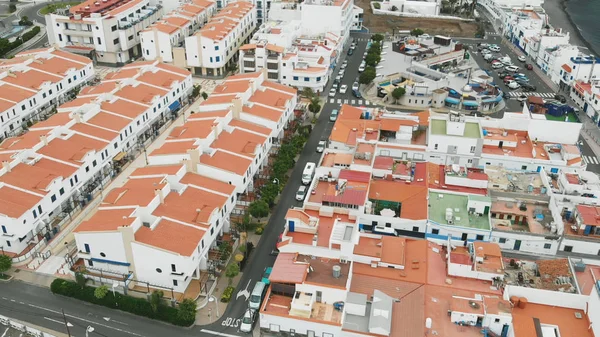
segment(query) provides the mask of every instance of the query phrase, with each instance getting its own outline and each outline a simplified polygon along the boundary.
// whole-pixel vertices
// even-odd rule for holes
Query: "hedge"
[[[0,57],[4,57],[6,53],[10,52],[20,46],[25,42],[30,40],[34,37],[40,32],[40,26],[35,26],[29,31],[23,34],[20,39],[16,39],[10,43],[8,39],[0,38]]]
[[[223,292],[223,293],[220,300],[222,301],[220,302],[226,303],[230,302],[232,296],[234,291],[234,287],[230,286],[228,286]]]
[[[104,297],[100,299],[94,295],[95,287],[86,286],[82,287],[74,282],[62,279],[55,279],[52,283],[50,288],[52,293],[69,297],[114,309],[118,309],[127,312],[141,316],[163,321],[180,326],[189,326],[195,323],[193,321],[185,320],[179,317],[178,313],[178,309],[162,304],[159,305],[156,312],[153,311],[150,302],[144,299],[124,295],[120,293],[114,293],[110,292]]]

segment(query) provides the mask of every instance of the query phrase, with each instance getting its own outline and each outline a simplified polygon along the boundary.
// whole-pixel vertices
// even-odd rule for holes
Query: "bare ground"
[[[426,33],[432,35],[443,35],[457,37],[474,37],[477,30],[477,24],[470,22],[466,22],[454,20],[450,20],[427,18],[421,18],[401,17],[382,15],[374,15],[371,10],[370,5],[370,0],[355,0],[355,4],[364,10],[363,20],[363,25],[368,28],[371,33],[392,33],[392,30],[410,30],[416,28],[420,28]]]

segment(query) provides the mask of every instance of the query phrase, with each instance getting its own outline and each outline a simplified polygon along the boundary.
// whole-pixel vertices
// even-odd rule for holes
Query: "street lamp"
[[[120,285],[116,282],[114,283],[113,283],[112,287],[113,297],[115,297],[116,296],[115,291],[115,289]]]
[[[89,337],[89,333],[93,332],[95,330],[92,326],[88,326],[86,329],[86,337]]]
[[[209,302],[214,302],[215,304],[217,316],[218,317],[220,316],[219,311],[218,302],[217,302],[215,297],[211,295],[209,298]]]

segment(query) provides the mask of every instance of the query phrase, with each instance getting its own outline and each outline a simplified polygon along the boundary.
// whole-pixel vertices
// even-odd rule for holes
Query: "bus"
[[[306,185],[310,184],[315,173],[316,164],[312,162],[308,162],[305,167],[302,176],[302,182],[305,186]]]

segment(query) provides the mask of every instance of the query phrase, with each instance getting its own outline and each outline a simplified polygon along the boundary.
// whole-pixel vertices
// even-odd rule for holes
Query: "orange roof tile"
[[[71,130],[75,131],[82,134],[87,135],[105,140],[110,142],[117,138],[119,134],[118,132],[108,130],[94,126],[95,125],[81,123],[77,123],[71,127]]]
[[[132,225],[136,218],[130,216],[135,212],[134,208],[121,208],[117,209],[102,209],[98,210],[88,219],[79,224],[74,231],[75,233],[90,232],[115,231],[120,227],[126,227]]]
[[[140,104],[148,105],[152,104],[155,97],[162,97],[168,94],[168,90],[161,89],[154,87],[141,83],[136,86],[128,85],[123,87],[115,93],[116,96],[139,103]]]
[[[84,156],[91,151],[95,151],[98,152],[104,149],[109,144],[107,142],[103,142],[95,139],[78,134],[74,134],[67,139],[56,138],[49,142],[49,144],[41,148],[38,153],[61,160],[66,162],[70,162],[79,166],[82,162]]]
[[[180,183],[192,185],[212,191],[228,195],[232,195],[235,189],[235,186],[227,183],[198,174],[192,173],[186,173],[180,181]]]
[[[401,203],[398,210],[394,209],[396,213],[400,212],[399,216],[402,218],[416,220],[426,219],[428,215],[427,199],[428,197],[428,190],[426,186],[416,186],[404,182],[381,180],[373,180],[370,185],[369,192],[369,199]]]
[[[230,198],[225,196],[190,186],[180,195],[176,193],[171,193],[165,198],[164,203],[159,205],[153,213],[153,215],[166,217],[187,223],[193,225],[205,227],[208,223],[213,212],[219,212]]]
[[[102,203],[103,205],[124,206],[147,206],[155,197],[155,190],[160,189],[164,187],[164,177],[153,177],[151,178],[142,178],[130,179],[121,187],[110,190],[106,195]]]
[[[158,155],[186,154],[188,150],[196,149],[200,146],[195,144],[197,140],[189,140],[185,141],[173,141],[164,143],[159,147],[154,150],[150,153],[151,156]]]
[[[132,119],[134,119],[146,111],[148,107],[141,104],[131,102],[124,99],[118,99],[113,102],[101,102],[101,109],[105,111],[110,112]],[[121,97],[125,97],[127,100],[131,98],[121,93],[120,94]]]
[[[216,124],[215,119],[208,119],[206,120],[192,120],[187,122],[183,125],[174,127],[171,131],[168,137],[169,140],[173,140],[194,139],[196,138],[203,139],[207,138],[213,130],[213,128]]]
[[[25,192],[6,186],[0,186],[0,214],[2,214],[12,218],[18,218],[35,206],[43,198],[40,196]]]
[[[14,151],[27,149],[31,149],[37,144],[41,142],[40,137],[48,134],[49,130],[30,130],[30,131],[20,136],[14,137],[10,137],[4,140],[0,145],[0,150],[5,151]]]
[[[172,165],[160,165],[148,166],[137,168],[131,173],[130,177],[146,176],[163,175],[174,175],[178,173],[184,166],[181,164],[176,164]]]
[[[162,220],[152,229],[143,226],[138,229],[135,234],[135,241],[139,242],[185,256],[191,256],[196,250],[205,233],[205,230],[190,226],[185,225],[164,219],[160,219]]]
[[[267,141],[266,137],[262,136],[236,128],[230,133],[225,131],[220,133],[218,137],[211,145],[212,148],[221,149],[248,157],[254,158],[257,148],[261,147]]]
[[[131,119],[119,116],[114,114],[101,111],[88,120],[87,124],[93,125],[112,130],[119,133],[132,122]]]
[[[200,163],[206,165],[221,169],[227,171],[235,173],[239,175],[244,175],[250,166],[252,164],[253,160],[243,157],[236,155],[230,154],[224,151],[216,150],[214,154],[211,156],[207,154],[200,155]]]
[[[272,131],[270,128],[264,127],[260,125],[256,124],[250,122],[237,119],[234,119],[229,122],[229,125],[233,127],[237,127],[242,129],[260,133],[266,136],[270,135]]]
[[[269,277],[269,280],[274,283],[281,283],[300,284],[304,282],[308,273],[309,264],[308,263],[296,261],[297,254],[291,253],[280,253],[277,258],[272,268],[272,271]]]
[[[138,81],[157,86],[161,87],[168,90],[172,89],[173,84],[178,83],[184,81],[186,77],[182,75],[168,72],[163,70],[159,70],[154,72],[146,72],[137,78]]]

